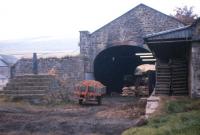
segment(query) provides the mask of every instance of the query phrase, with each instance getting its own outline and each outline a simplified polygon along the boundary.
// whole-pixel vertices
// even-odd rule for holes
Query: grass
[[[164,108],[163,113],[164,115],[155,116],[149,120],[147,125],[140,127],[132,128],[125,131],[122,135],[200,135],[200,100],[194,100],[186,98],[180,98],[182,99],[170,100],[164,104]]]

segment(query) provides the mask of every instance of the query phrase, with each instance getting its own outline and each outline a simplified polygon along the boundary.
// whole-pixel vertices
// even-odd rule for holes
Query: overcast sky
[[[0,41],[7,40],[23,39],[39,37],[63,37],[70,40],[71,39],[78,44],[80,30],[87,30],[92,32],[111,21],[117,17],[123,14],[136,6],[141,3],[145,4],[164,13],[168,14],[173,13],[173,9],[176,7],[182,7],[185,5],[190,6],[194,6],[194,12],[200,15],[200,0],[0,0]]]

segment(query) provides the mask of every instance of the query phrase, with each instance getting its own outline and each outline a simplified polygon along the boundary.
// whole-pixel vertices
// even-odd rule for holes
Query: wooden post
[[[32,68],[32,73],[34,74],[38,74],[38,64],[37,57],[37,53],[33,53],[33,57],[32,62],[33,63]]]

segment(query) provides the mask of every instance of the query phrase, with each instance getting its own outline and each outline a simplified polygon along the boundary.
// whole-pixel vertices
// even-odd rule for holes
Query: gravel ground
[[[134,105],[139,100],[132,97],[105,97],[101,106],[96,105],[93,103],[86,104],[81,106],[76,103],[75,104],[59,105],[47,107],[45,106],[35,106],[24,103],[0,103],[0,135],[119,135],[126,129],[134,126],[138,123],[139,119],[135,115],[136,111]]]

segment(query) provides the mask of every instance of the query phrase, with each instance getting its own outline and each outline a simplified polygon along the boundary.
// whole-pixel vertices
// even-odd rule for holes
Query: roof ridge
[[[170,15],[168,15],[158,10],[144,4],[143,5],[155,11],[160,13],[173,19],[183,24],[183,25],[187,25],[185,23]]]
[[[138,7],[145,7],[160,13],[161,14],[169,17],[170,18],[171,18],[179,22],[184,25],[186,25],[184,23],[177,19],[171,16],[161,12],[157,10],[142,3],[140,3],[140,4],[131,9],[118,17],[106,24],[101,27],[90,34],[91,35],[97,32],[107,26],[115,21],[120,18],[130,13],[131,12],[135,11]]]
[[[104,25],[93,32],[92,31],[91,35],[95,33],[103,28],[107,26],[116,20],[122,17],[123,16],[124,16],[133,11],[139,7],[142,6],[144,6],[149,7],[147,6],[142,3],[140,3],[140,4],[136,6],[128,11],[124,13],[118,17]]]

